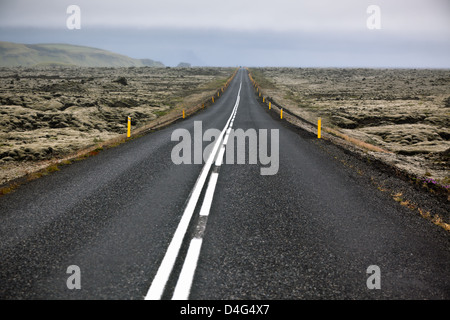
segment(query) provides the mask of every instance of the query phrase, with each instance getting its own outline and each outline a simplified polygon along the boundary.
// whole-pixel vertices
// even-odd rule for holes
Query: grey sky
[[[158,1],[128,0],[124,1],[90,0],[41,0],[37,1],[11,0],[0,0],[0,40],[26,43],[59,42],[93,46],[110,50],[138,58],[153,58],[169,65],[185,60],[200,65],[211,65],[318,66],[415,67],[450,67],[450,0],[326,0],[303,1],[299,0],[256,1],[252,0],[168,0]],[[68,30],[66,26],[66,7],[76,3],[81,9],[81,30]],[[365,24],[369,16],[365,9],[372,4],[378,5],[381,10],[381,30],[369,30]]]

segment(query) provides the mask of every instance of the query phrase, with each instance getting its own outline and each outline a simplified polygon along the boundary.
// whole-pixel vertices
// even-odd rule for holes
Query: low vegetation
[[[55,158],[61,158],[84,148],[94,147],[93,153],[98,152],[95,147],[126,133],[128,116],[132,117],[132,126],[134,131],[182,109],[194,106],[208,99],[222,86],[235,70],[231,68],[152,68],[148,67],[136,68],[76,68],[72,67],[32,68],[0,68],[0,166],[1,170],[0,185],[29,171],[45,162]]]
[[[321,116],[323,125],[336,136],[345,137],[349,141],[357,141],[361,144],[372,145],[371,151],[377,152],[376,148],[390,151],[380,156],[403,169],[418,175],[432,178],[443,186],[450,184],[449,170],[450,156],[450,70],[366,69],[255,68],[251,69],[252,75],[262,89],[264,94],[292,112],[311,122],[317,123],[317,118]]]

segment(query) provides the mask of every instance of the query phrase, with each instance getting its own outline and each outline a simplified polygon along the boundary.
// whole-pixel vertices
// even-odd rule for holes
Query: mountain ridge
[[[0,41],[0,67],[11,67],[62,66],[95,67],[166,67],[163,63],[149,59],[135,59],[124,55],[101,49],[85,46],[58,43],[26,44]]]

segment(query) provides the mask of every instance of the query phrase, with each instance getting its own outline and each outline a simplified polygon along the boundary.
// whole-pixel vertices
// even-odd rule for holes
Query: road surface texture
[[[400,205],[357,176],[326,152],[327,142],[300,131],[294,131],[282,121],[275,119],[258,103],[246,70],[241,68],[228,88],[212,107],[159,131],[135,139],[82,161],[64,167],[59,171],[21,186],[17,191],[0,198],[0,299],[208,299],[450,299],[450,245],[448,233]],[[174,165],[171,154],[178,141],[172,141],[171,136],[176,129],[187,129],[194,138],[194,124],[201,122],[203,131],[214,128],[226,135],[226,128],[253,130],[267,129],[270,142],[272,128],[279,133],[279,168],[275,175],[261,175],[262,163],[250,164],[212,163]],[[67,268],[74,265],[79,267],[81,289],[69,289]],[[211,161],[222,158],[220,140],[211,156]],[[380,272],[374,281],[367,269],[376,265]],[[367,280],[382,287],[369,290]]]

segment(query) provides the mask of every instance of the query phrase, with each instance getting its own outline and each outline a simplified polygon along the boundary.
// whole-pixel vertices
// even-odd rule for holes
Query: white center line
[[[182,270],[180,274],[180,279],[187,279],[183,281],[178,281],[173,295],[172,300],[187,300],[189,296],[191,287],[199,256],[203,240],[200,238],[193,238],[191,241]]]
[[[215,165],[216,167],[220,167],[222,164],[223,160],[223,156],[226,148],[224,143],[222,146],[220,150],[219,154],[216,160]],[[226,140],[228,140],[228,136],[230,135],[226,135],[226,136],[224,140],[225,143],[225,139]]]
[[[203,203],[200,212],[200,216],[208,216],[210,211],[211,206],[213,197],[219,174],[214,172],[211,175],[205,195]]]
[[[200,253],[202,242],[201,237],[192,239],[178,280],[175,289],[172,300],[187,300],[189,297],[192,284]],[[208,185],[199,215],[207,218],[209,215],[215,190],[219,174],[216,172],[212,172],[209,181]],[[225,128],[226,130],[226,135],[216,159],[215,165],[218,167],[222,166],[226,144],[232,128],[233,121],[229,122],[229,126]],[[240,99],[240,94],[242,83],[241,84],[238,96],[232,115],[233,119],[236,115]],[[202,227],[205,228],[206,224]]]
[[[234,108],[225,126],[215,144],[195,184],[181,219],[156,275],[146,295],[145,300],[160,300],[164,291],[167,282],[173,269],[176,260],[191,219],[200,196],[202,190],[207,178],[220,146],[221,146],[225,133],[228,128],[231,121],[236,112],[239,105],[242,82],[241,82]]]

